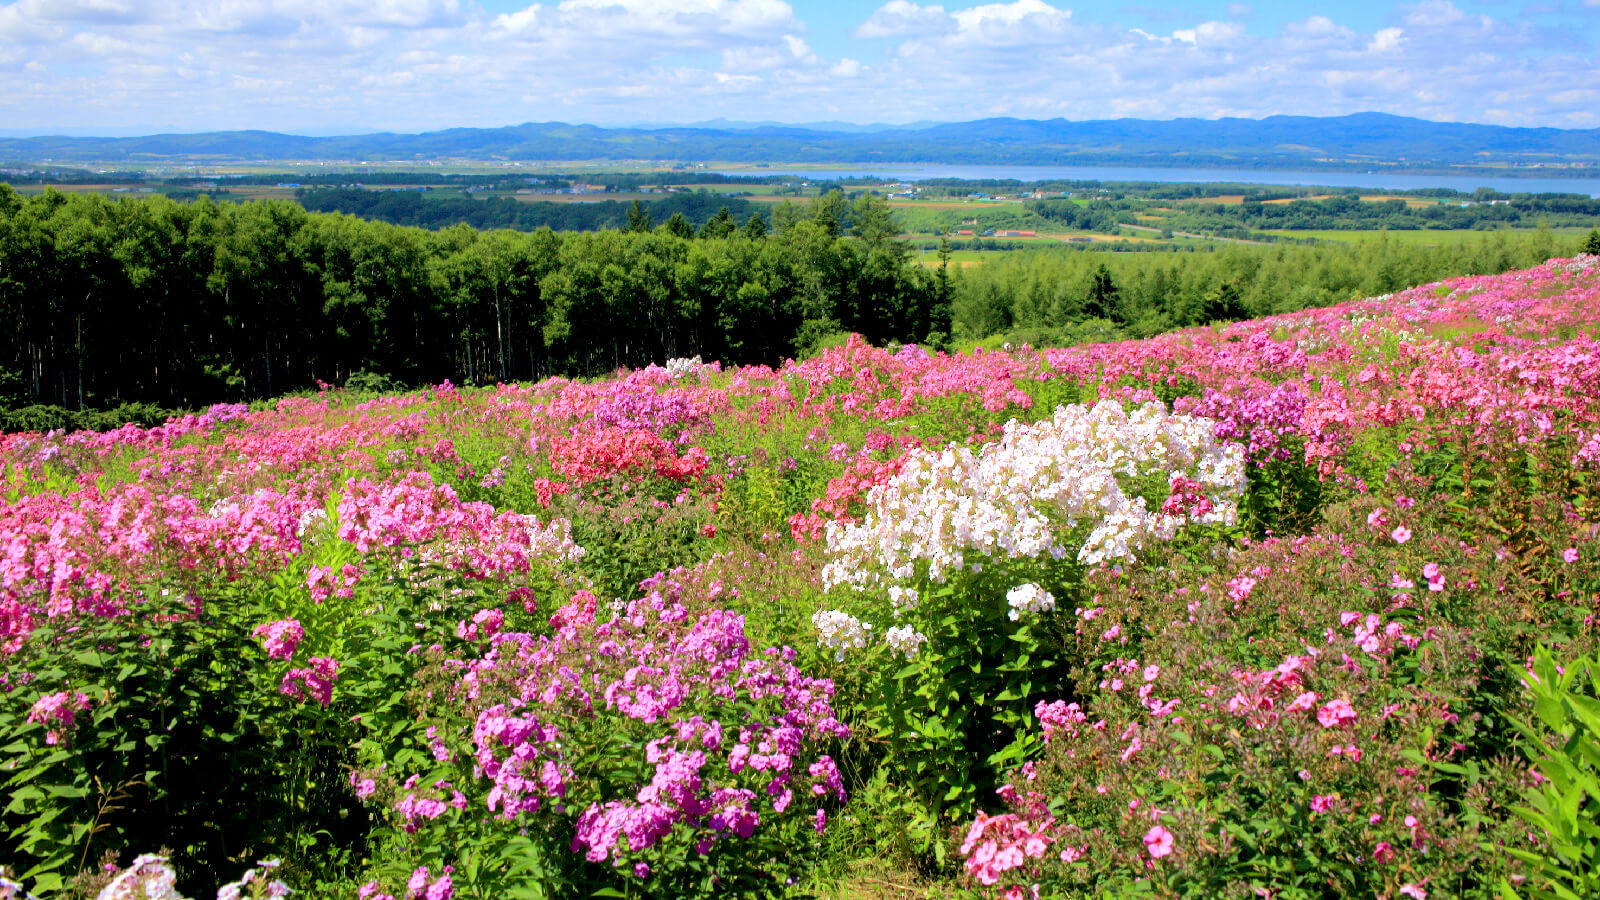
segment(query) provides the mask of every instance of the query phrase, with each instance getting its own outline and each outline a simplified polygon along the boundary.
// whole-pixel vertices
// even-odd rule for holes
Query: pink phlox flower
[[[1319,698],[1315,692],[1308,692],[1300,693],[1285,709],[1285,712],[1292,712],[1309,711],[1314,708],[1316,703]]]
[[[1152,859],[1158,859],[1168,856],[1173,852],[1175,842],[1173,834],[1161,825],[1154,825],[1144,835],[1143,842]]]
[[[252,632],[253,637],[264,638],[263,645],[270,659],[289,660],[305,636],[304,630],[296,619],[285,619],[257,626]]]
[[[328,657],[312,657],[308,667],[291,669],[284,675],[279,688],[280,693],[298,699],[308,696],[325,707],[329,705],[331,701],[334,682],[338,680],[338,662]]]
[[[46,744],[52,746],[62,742],[74,724],[77,713],[89,709],[90,702],[87,694],[75,691],[59,691],[40,697],[31,707],[27,717],[27,722],[47,725]]]
[[[1322,706],[1317,713],[1317,720],[1325,728],[1332,728],[1354,720],[1357,716],[1356,712],[1347,700],[1340,698],[1330,701]]]

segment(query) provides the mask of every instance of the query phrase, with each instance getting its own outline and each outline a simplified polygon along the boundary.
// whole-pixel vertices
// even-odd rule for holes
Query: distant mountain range
[[[874,127],[870,130],[721,122],[689,127],[614,128],[558,123],[533,123],[501,128],[460,128],[417,134],[382,133],[312,138],[257,130],[112,138],[50,136],[0,139],[0,162],[140,164],[319,161],[411,161],[454,159],[524,161],[670,161],[748,163],[882,164],[1117,165],[1265,168],[1392,168],[1412,171],[1580,163],[1600,177],[1600,131],[1435,122],[1374,112],[1334,117],[1275,116],[1266,118],[1068,121],[997,118],[957,123]]]

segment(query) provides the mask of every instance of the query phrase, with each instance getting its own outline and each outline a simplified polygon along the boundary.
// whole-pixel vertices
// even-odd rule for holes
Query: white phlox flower
[[[868,642],[869,633],[872,626],[840,610],[821,610],[813,614],[812,621],[818,632],[818,645],[834,649],[836,660],[844,660],[847,651],[866,649]]]
[[[890,627],[885,633],[885,642],[890,648],[892,652],[904,655],[908,660],[915,656],[923,644],[927,642],[927,637],[909,626]]]
[[[920,595],[916,589],[891,584],[887,591],[894,615],[897,617],[916,608],[920,602]]]
[[[1036,583],[1028,583],[1011,588],[1007,593],[1007,602],[1010,607],[1009,616],[1010,620],[1017,621],[1025,615],[1034,615],[1044,612],[1053,611],[1056,607],[1056,600],[1051,594]]]

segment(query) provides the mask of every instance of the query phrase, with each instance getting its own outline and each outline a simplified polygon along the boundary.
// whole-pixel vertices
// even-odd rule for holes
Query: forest
[[[523,201],[506,197],[473,198],[461,196],[431,197],[417,191],[399,190],[376,191],[363,188],[316,188],[297,193],[296,199],[309,211],[346,213],[390,223],[434,229],[462,223],[480,229],[508,228],[528,232],[545,226],[558,231],[585,231],[626,227],[630,204],[613,199],[581,202]],[[704,190],[671,194],[644,204],[654,220],[665,223],[677,214],[698,227],[725,208],[743,223],[761,208],[742,198],[718,196]]]
[[[0,403],[6,428],[114,427],[126,420],[159,422],[167,410],[260,399],[329,384],[399,385],[497,383],[559,375],[584,377],[694,354],[732,364],[778,364],[856,332],[875,344],[1026,341],[1045,346],[1155,334],[1175,327],[1320,306],[1453,275],[1498,272],[1578,251],[1581,237],[1543,231],[1489,234],[1482,241],[1425,247],[1380,240],[1353,246],[1236,246],[1204,252],[1100,253],[1063,248],[1008,254],[969,269],[913,257],[888,206],[873,196],[848,201],[836,192],[743,221],[720,209],[696,229],[680,213],[659,224],[643,203],[624,209],[622,227],[584,233],[481,231],[462,224],[432,231],[307,210],[289,201],[177,202],[159,195],[118,200],[49,190],[27,198],[0,184],[0,315],[13,324],[0,338]]]

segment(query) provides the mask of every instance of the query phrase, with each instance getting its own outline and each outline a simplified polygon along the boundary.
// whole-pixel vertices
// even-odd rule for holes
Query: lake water
[[[718,171],[725,175],[797,175],[818,178],[884,178],[908,181],[942,178],[973,180],[991,179],[1103,181],[1139,181],[1169,183],[1237,183],[1265,185],[1346,187],[1403,190],[1426,188],[1451,188],[1468,194],[1481,186],[1506,193],[1571,193],[1600,198],[1600,177],[1518,177],[1479,175],[1372,173],[1335,171],[1243,170],[1204,168],[1162,168],[903,164],[865,167],[808,169],[776,167]]]

